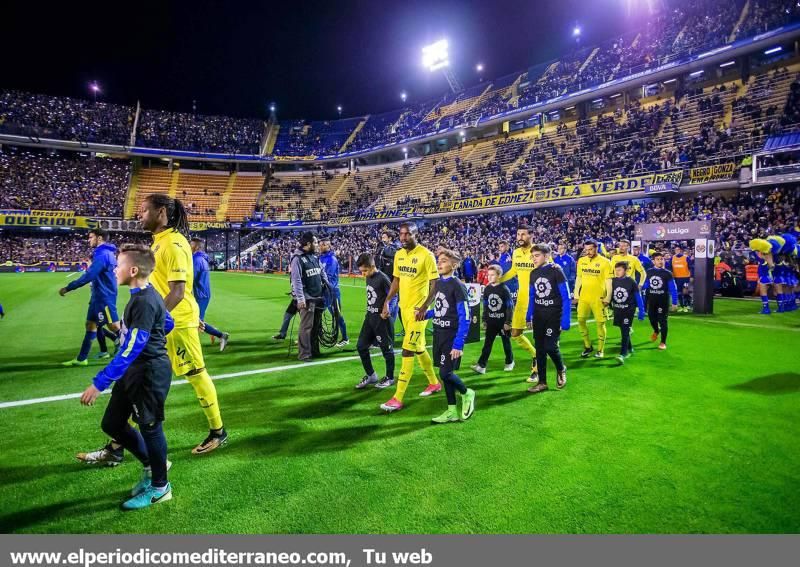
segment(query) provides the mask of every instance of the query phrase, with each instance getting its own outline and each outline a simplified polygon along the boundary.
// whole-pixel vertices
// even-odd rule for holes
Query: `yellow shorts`
[[[426,339],[425,332],[427,325],[427,320],[419,321],[415,320],[415,311],[413,307],[401,309],[401,317],[404,330],[404,336],[402,348],[416,353],[424,351],[426,347]]]
[[[529,296],[518,295],[513,312],[511,327],[513,329],[523,330],[527,328],[527,324],[526,320],[528,308]]]
[[[579,299],[577,306],[577,315],[578,319],[588,319],[592,314],[596,322],[606,322],[604,307],[600,298],[587,301]]]
[[[172,367],[173,373],[177,376],[184,376],[193,370],[205,368],[205,365],[199,336],[199,332],[197,328],[181,328],[179,329],[173,329],[166,337],[166,343],[167,351]]]

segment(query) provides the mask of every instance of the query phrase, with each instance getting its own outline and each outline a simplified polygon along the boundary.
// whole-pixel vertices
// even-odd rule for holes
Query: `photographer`
[[[324,308],[324,287],[329,285],[326,275],[316,254],[317,239],[311,232],[304,232],[299,239],[299,246],[292,255],[290,262],[290,276],[292,295],[296,301],[300,317],[300,324],[298,336],[298,359],[303,362],[320,355],[319,342],[322,312]]]

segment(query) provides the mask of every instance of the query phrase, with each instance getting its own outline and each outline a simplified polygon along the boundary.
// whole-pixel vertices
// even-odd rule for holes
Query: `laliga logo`
[[[613,295],[614,299],[617,303],[623,303],[629,298],[628,294],[627,289],[620,287],[614,289]]]
[[[374,289],[373,287],[368,285],[366,289],[368,306],[369,305],[374,305],[375,302],[377,298],[377,294]]]
[[[444,316],[448,309],[449,305],[444,295],[440,292],[436,294],[435,300],[434,313],[436,317],[440,317]]]
[[[500,310],[502,306],[502,301],[500,297],[496,294],[490,294],[488,298],[487,303],[489,310],[493,312],[496,312]]]
[[[666,229],[662,226],[660,226],[655,229],[655,234],[657,238],[663,238],[666,234]]]
[[[542,298],[549,296],[552,290],[550,282],[544,277],[539,277],[534,284],[537,297]]]
[[[655,290],[660,290],[663,286],[663,280],[658,276],[653,276],[650,280],[650,287]]]
[[[706,247],[704,244],[700,243],[701,244],[697,244],[696,248],[696,252],[699,254],[705,253]]]

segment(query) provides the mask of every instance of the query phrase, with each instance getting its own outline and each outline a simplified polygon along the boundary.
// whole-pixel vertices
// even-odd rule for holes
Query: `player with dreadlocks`
[[[193,295],[193,272],[192,251],[188,241],[189,229],[187,213],[181,202],[164,194],[150,194],[140,207],[139,218],[144,229],[154,235],[152,249],[156,257],[156,267],[151,278],[152,284],[162,297],[175,322],[175,330],[167,337],[167,349],[175,375],[185,379],[192,385],[208,421],[210,431],[206,439],[192,450],[195,455],[211,452],[227,442],[228,435],[224,428],[215,387],[205,367],[198,330],[200,319],[199,307]]]

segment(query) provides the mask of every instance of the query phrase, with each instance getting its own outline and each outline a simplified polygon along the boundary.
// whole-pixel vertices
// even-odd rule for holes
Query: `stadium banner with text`
[[[388,220],[400,220],[419,215],[421,211],[414,207],[408,206],[379,212],[375,211],[359,212],[354,214],[330,218],[322,224],[332,225],[347,225],[355,222]]]
[[[736,165],[734,162],[726,162],[728,163],[691,168],[689,171],[689,176],[688,185],[695,185],[718,181],[723,181],[731,179],[735,173]]]
[[[233,225],[229,222],[211,222],[193,221],[189,221],[189,227],[190,231],[195,232],[199,232],[209,230],[224,230],[233,228]]]
[[[515,193],[492,195],[454,200],[441,203],[439,212],[473,210],[555,201],[576,199],[593,196],[619,194],[638,191],[644,191],[646,187],[663,183],[670,183],[678,187],[682,180],[683,174],[682,170],[656,173],[611,180],[557,186],[550,188],[531,190]]]
[[[714,235],[714,224],[710,221],[687,221],[683,222],[663,223],[647,223],[635,225],[634,232],[634,238],[638,240],[643,240],[647,242],[669,240],[690,240],[698,238],[713,239]]]
[[[98,226],[98,221],[87,217],[77,216],[74,211],[25,210],[0,210],[0,226],[15,227],[41,227],[94,228]]]
[[[675,184],[668,182],[663,183],[658,183],[646,186],[645,189],[645,193],[649,195],[650,194],[667,193],[674,192],[678,192],[678,188]]]
[[[0,264],[0,273],[31,273],[48,272],[52,273],[57,272],[78,272],[88,270],[88,262],[68,262],[46,261],[39,262],[32,264],[27,264],[9,261]]]

